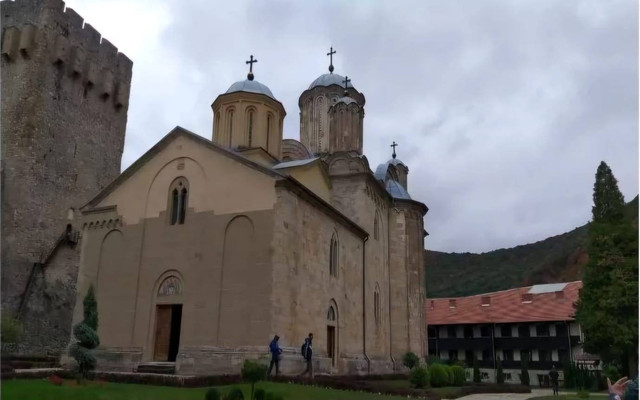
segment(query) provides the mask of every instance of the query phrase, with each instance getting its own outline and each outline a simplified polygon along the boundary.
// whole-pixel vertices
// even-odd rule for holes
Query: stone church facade
[[[22,69],[42,52],[39,77],[50,77],[56,97],[44,103],[63,116],[50,131],[46,122],[34,131],[44,139],[53,132],[59,134],[50,150],[58,152],[50,170],[60,181],[33,172],[26,164],[36,155],[28,145],[10,144],[30,137],[33,122],[16,120],[16,131],[3,130],[3,307],[16,307],[31,267],[37,264],[40,277],[25,308],[40,332],[50,332],[57,342],[40,346],[63,352],[72,328],[82,317],[82,300],[91,284],[96,288],[101,346],[96,350],[100,369],[133,371],[152,363],[168,363],[179,374],[237,373],[244,358],[267,359],[267,342],[277,333],[285,350],[281,366],[284,373],[301,372],[300,344],[313,331],[315,372],[342,374],[386,373],[401,369],[401,356],[408,351],[426,356],[425,292],[423,258],[425,205],[409,196],[407,184],[408,167],[395,157],[373,169],[363,153],[365,97],[346,79],[332,71],[319,77],[300,96],[300,140],[283,139],[284,108],[268,87],[256,81],[251,73],[214,100],[211,141],[178,126],[120,175],[111,166],[120,163],[132,64],[103,38],[100,47],[92,47],[99,35],[70,8],[64,11],[57,0],[19,0],[14,3],[3,2],[3,117],[20,118],[25,102],[20,81],[30,82],[34,72]],[[41,185],[54,185],[58,198],[25,205],[24,211],[48,228],[41,233],[42,246],[24,251],[11,244],[24,242],[9,235],[33,235],[34,227],[11,227],[7,207],[21,208],[20,189],[12,189],[13,202],[4,204],[7,189],[20,178],[29,180],[31,191]],[[33,258],[52,240],[57,246],[46,266]],[[35,40],[20,39],[35,26]],[[62,247],[56,239],[58,227],[64,231]],[[77,143],[72,156],[64,145]],[[31,349],[39,350],[35,334]],[[102,164],[91,163],[97,153]],[[49,316],[54,309],[63,319]]]

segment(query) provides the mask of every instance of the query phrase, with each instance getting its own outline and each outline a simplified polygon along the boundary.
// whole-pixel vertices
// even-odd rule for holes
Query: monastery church
[[[387,373],[401,368],[401,358],[408,350],[426,356],[425,296],[423,258],[426,205],[409,197],[407,186],[408,167],[395,156],[373,170],[362,151],[365,96],[348,79],[330,71],[314,80],[300,96],[300,140],[283,139],[284,108],[268,87],[254,79],[252,55],[248,78],[234,83],[212,103],[213,129],[211,141],[177,126],[82,208],[82,242],[73,325],[82,319],[82,301],[91,283],[95,286],[98,304],[100,347],[98,351],[99,369],[129,371],[154,362],[169,362],[178,374],[237,373],[244,359],[266,359],[269,340],[278,333],[284,350],[281,371],[287,375],[303,370],[299,347],[310,331],[314,334],[314,371],[341,374]]]

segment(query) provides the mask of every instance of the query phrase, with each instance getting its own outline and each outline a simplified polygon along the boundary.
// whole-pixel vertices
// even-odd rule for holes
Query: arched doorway
[[[337,365],[337,355],[338,351],[337,336],[338,319],[337,308],[334,301],[332,301],[327,313],[327,355],[331,360],[331,364],[334,369]]]
[[[169,275],[161,282],[156,293],[156,317],[153,361],[162,361],[175,362],[179,348],[181,326],[182,308],[182,298],[183,288],[182,281],[176,275]]]

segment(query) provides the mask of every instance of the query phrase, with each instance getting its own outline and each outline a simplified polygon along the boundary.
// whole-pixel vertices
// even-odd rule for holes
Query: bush
[[[444,365],[438,364],[434,364],[429,367],[429,373],[430,383],[432,387],[443,387],[448,385],[449,377]]]
[[[448,379],[447,385],[453,385],[454,378],[454,374],[452,368],[452,366],[448,365],[446,367],[445,365],[445,370],[447,373],[447,381]]]
[[[242,390],[236,387],[231,389],[224,399],[227,400],[244,400],[244,396]]]
[[[476,383],[481,383],[481,377],[477,358],[474,352],[473,357],[473,382]]]
[[[410,381],[413,386],[417,388],[425,388],[429,387],[430,381],[430,375],[429,371],[426,366],[419,365],[414,367],[411,371]]]
[[[253,399],[256,400],[265,400],[266,396],[266,393],[264,389],[260,388],[259,388],[257,389],[256,390]]]
[[[63,383],[63,379],[56,375],[53,375],[48,378],[48,381],[52,384],[57,386],[61,386]]]
[[[585,390],[578,390],[577,393],[577,397],[582,399],[591,397],[589,391]]]
[[[452,366],[451,369],[453,373],[453,380],[452,385],[457,386],[463,386],[466,380],[465,373],[465,369],[461,366]]]
[[[420,361],[419,357],[416,354],[412,352],[407,352],[403,357],[403,365],[408,368],[411,369],[419,365]]]
[[[205,400],[221,400],[221,396],[219,392],[216,388],[209,388],[205,394]]]
[[[254,395],[254,391],[255,383],[256,383],[266,378],[267,366],[249,360],[245,360],[242,368],[241,373],[243,380],[251,383],[251,395],[250,399],[253,399]]]
[[[498,359],[497,362],[497,371],[496,380],[498,384],[504,384],[505,378],[502,366],[502,363],[500,359]]]
[[[0,341],[3,343],[15,343],[19,342],[20,337],[22,334],[22,325],[20,321],[12,316],[9,312],[2,311],[1,319],[0,332]]]

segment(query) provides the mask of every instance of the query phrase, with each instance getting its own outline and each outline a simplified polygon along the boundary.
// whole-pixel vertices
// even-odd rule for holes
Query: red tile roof
[[[534,294],[528,293],[533,286],[517,288],[472,296],[453,298],[439,298],[427,299],[426,304],[427,324],[432,325],[488,323],[506,323],[548,321],[561,321],[574,320],[574,304],[578,299],[578,294],[582,284],[581,280],[566,284],[562,291]]]

